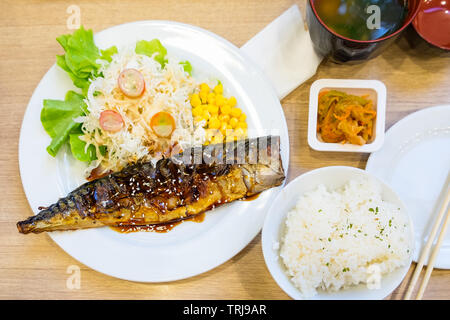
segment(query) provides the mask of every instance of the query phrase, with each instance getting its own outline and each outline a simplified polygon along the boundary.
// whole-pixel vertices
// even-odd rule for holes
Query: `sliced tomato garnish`
[[[100,123],[101,128],[106,131],[112,132],[116,132],[120,131],[123,127],[124,126],[124,122],[122,117],[118,112],[111,110],[107,110],[102,112],[101,112],[99,121]]]
[[[141,96],[145,89],[145,83],[143,75],[138,70],[130,68],[131,69],[126,69],[121,72],[118,79],[118,85],[121,91],[127,96],[131,98],[135,98]]]
[[[150,125],[152,129],[155,133],[157,136],[165,138],[170,137],[172,133],[175,129],[175,121],[173,117],[172,117],[170,113],[161,111],[157,113],[151,118]]]

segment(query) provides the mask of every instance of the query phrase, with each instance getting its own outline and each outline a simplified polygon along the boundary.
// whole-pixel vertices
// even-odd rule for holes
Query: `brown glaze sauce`
[[[135,226],[137,225],[126,225],[114,227],[109,227],[113,230],[120,233],[128,233],[145,231],[146,232],[150,232],[165,233],[169,231],[182,222],[183,221],[177,221],[175,222],[167,223],[163,224],[143,225]]]
[[[231,167],[227,165],[217,166],[202,165],[190,166],[180,166],[167,159],[159,161],[156,168],[151,167],[145,164],[130,167],[120,172],[99,180],[95,180],[95,188],[93,188],[91,200],[96,207],[96,211],[101,214],[126,209],[130,209],[133,213],[139,211],[141,205],[150,205],[156,208],[163,214],[178,207],[187,205],[196,201],[209,191],[207,189],[208,180],[214,181],[219,176],[227,174]],[[91,207],[91,203],[86,203],[84,207]]]
[[[139,225],[126,225],[114,227],[109,227],[113,230],[120,233],[125,233],[138,232],[142,231],[149,232],[165,233],[171,230],[176,226],[180,224],[185,221],[190,221],[194,222],[199,223],[203,222],[205,217],[205,213],[203,212],[187,218],[178,219],[178,220],[161,224]]]
[[[219,176],[228,174],[232,165],[222,165],[212,166],[208,165],[182,166],[176,164],[169,159],[159,160],[155,168],[144,165],[131,167],[117,174],[111,175],[106,182],[96,187],[94,198],[95,204],[111,203],[103,209],[100,204],[96,206],[99,212],[117,211],[123,209],[129,209],[133,212],[138,211],[141,205],[154,207],[163,214],[178,207],[187,205],[196,201],[208,192],[207,188],[208,180],[213,181]],[[205,212],[160,224],[142,225],[132,224],[126,222],[110,228],[121,233],[127,233],[141,231],[149,231],[163,233],[169,231],[184,220],[188,220],[196,222],[202,222],[205,216]],[[227,202],[226,200],[222,200],[205,210],[213,209]],[[258,195],[245,198],[246,202],[255,199]]]
[[[261,193],[256,193],[258,194],[254,194],[254,195],[243,198],[242,201],[252,201],[258,198],[260,194]]]
[[[199,223],[203,222],[205,218],[205,212],[200,213],[187,218],[183,218],[170,222],[160,224],[140,225],[125,225],[114,227],[109,227],[113,230],[120,233],[124,233],[141,232],[141,231],[148,232],[166,233],[171,230],[178,225],[185,221],[190,221],[194,222]],[[242,201],[251,201],[257,199],[261,193],[256,194],[248,197],[243,198]],[[216,205],[212,207],[217,207],[217,205]]]
[[[87,181],[91,181],[99,179],[108,175],[112,173],[112,171],[111,170],[105,171],[104,170],[100,165],[92,170],[90,174],[86,179]]]

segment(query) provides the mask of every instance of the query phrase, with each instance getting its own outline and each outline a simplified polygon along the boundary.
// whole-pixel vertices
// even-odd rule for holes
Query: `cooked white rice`
[[[409,260],[411,248],[410,227],[405,213],[399,208],[393,204],[382,200],[380,186],[375,182],[364,179],[359,180],[351,180],[342,187],[336,190],[328,190],[323,184],[315,190],[300,196],[295,208],[288,213],[286,221],[286,232],[281,241],[280,254],[293,283],[301,292],[304,297],[310,297],[316,294],[318,289],[329,291],[334,291],[361,283],[366,283],[373,270],[379,270],[382,276],[406,264]]]

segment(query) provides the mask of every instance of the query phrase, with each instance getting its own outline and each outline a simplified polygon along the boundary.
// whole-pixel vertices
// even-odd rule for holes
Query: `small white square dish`
[[[386,99],[386,87],[381,81],[375,80],[343,79],[319,79],[313,83],[310,90],[309,107],[308,132],[308,143],[312,149],[319,151],[350,152],[356,152],[369,153],[379,150],[382,146],[384,141],[385,127]],[[371,99],[376,112],[376,116],[374,126],[374,133],[371,139],[367,141],[364,145],[359,145],[347,143],[336,143],[324,142],[321,136],[317,129],[318,105],[319,97],[320,92],[335,90],[350,94],[361,96],[366,95]]]

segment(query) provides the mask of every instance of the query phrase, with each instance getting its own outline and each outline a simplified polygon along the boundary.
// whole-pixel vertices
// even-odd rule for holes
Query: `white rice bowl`
[[[267,267],[272,277],[284,292],[295,299],[334,300],[349,300],[384,299],[397,288],[406,276],[411,264],[414,251],[414,236],[413,227],[407,208],[399,196],[388,184],[364,170],[347,166],[331,166],[315,169],[300,175],[286,185],[272,203],[266,217],[262,231],[262,250]],[[383,215],[383,219],[374,221],[386,221],[389,226],[388,212],[392,213],[394,218],[391,222],[391,227],[384,230],[390,243],[375,238],[376,233],[372,233],[374,241],[369,243],[349,240],[356,239],[369,231],[370,222],[360,220],[355,211],[349,221],[340,219],[342,213],[338,210],[331,210],[330,219],[307,219],[314,214],[323,213],[322,218],[328,218],[325,214],[332,204],[317,200],[313,193],[323,194],[323,187],[328,197],[333,197],[333,203],[344,203],[348,198],[352,208],[357,207],[357,197],[371,196],[370,207],[360,203],[361,212],[365,209],[377,217]],[[297,211],[296,207],[302,196],[314,198],[316,207],[308,205],[299,218],[294,212],[290,219],[306,223],[295,223],[295,227],[291,228],[293,239],[289,241],[287,221],[291,211]],[[372,186],[369,188],[359,188],[349,197],[344,198],[344,188],[352,180],[357,182],[364,181]],[[394,248],[394,242],[400,236],[404,238],[406,254],[393,250],[396,257],[388,249]],[[346,227],[352,225],[348,235],[339,233],[339,225]],[[373,259],[377,254],[373,248],[378,250],[380,260]],[[358,226],[368,228],[365,233]],[[405,225],[403,231],[396,231]],[[382,230],[375,226],[379,233]],[[319,237],[327,241],[319,241]],[[380,200],[382,205],[375,203]],[[378,205],[378,214],[375,210]],[[367,209],[373,208],[374,212]]]
[[[361,178],[348,181],[344,186],[336,189],[327,189],[324,185],[320,185],[314,190],[300,196],[295,207],[287,213],[285,224],[285,233],[280,242],[280,256],[290,279],[305,298],[316,296],[318,288],[325,291],[336,291],[362,283],[376,286],[378,283],[369,283],[380,280],[383,276],[408,263],[411,255],[411,246],[410,227],[407,215],[395,204],[382,200],[380,186],[368,179]],[[378,273],[374,279],[373,273]]]

